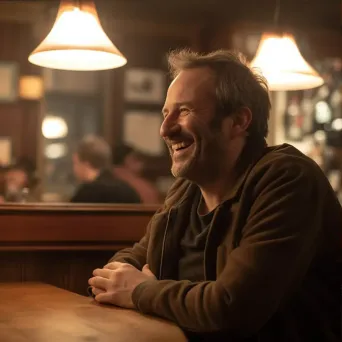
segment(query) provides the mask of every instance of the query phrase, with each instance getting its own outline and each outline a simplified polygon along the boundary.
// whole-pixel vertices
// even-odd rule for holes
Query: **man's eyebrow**
[[[172,107],[179,108],[182,106],[186,106],[191,107],[193,106],[192,102],[188,101],[183,101],[185,102],[177,102],[172,105]],[[162,111],[160,112],[164,115],[169,113],[169,109],[168,109],[164,107],[163,107]]]
[[[181,102],[177,102],[172,105],[172,107],[176,107],[178,108],[182,106],[192,106],[193,104],[189,101],[185,101]],[[168,112],[168,109],[164,107],[163,106],[162,113],[167,112]]]
[[[183,101],[185,102],[179,102],[175,104],[177,107],[186,106],[192,106],[192,103],[188,101]]]

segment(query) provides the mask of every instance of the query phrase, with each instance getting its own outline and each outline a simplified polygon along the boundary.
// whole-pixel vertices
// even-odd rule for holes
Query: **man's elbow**
[[[246,314],[241,311],[234,313],[228,313],[224,310],[219,314],[216,312],[210,312],[209,314],[211,317],[209,320],[202,320],[198,322],[195,326],[189,326],[181,327],[187,330],[192,331],[198,333],[227,333],[227,334],[237,338],[247,338],[253,336],[260,331],[262,327],[266,324],[267,320],[263,319],[260,319],[260,317],[251,317],[248,313]],[[211,318],[215,317],[214,319]]]
[[[267,322],[271,316],[272,308],[261,307],[250,301],[244,301],[237,298],[233,299],[223,288],[218,291],[217,286],[214,286],[215,290],[205,301],[203,309],[203,315],[200,315],[196,325],[190,330],[200,333],[208,333],[225,332],[230,335],[241,338],[245,338],[255,335]]]

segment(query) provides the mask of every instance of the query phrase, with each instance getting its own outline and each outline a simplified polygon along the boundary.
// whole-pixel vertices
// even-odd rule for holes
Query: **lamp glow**
[[[263,75],[267,80],[269,85],[269,89],[275,91],[299,90],[315,88],[322,85],[324,82],[323,78],[308,64],[302,56],[297,46],[293,35],[287,34],[279,35],[264,33],[262,36],[255,58],[251,61],[251,67],[260,69]]]
[[[91,1],[61,1],[56,20],[53,27],[50,32],[37,48],[32,52],[28,59],[32,63],[44,67],[65,70],[77,70],[81,71],[94,70],[103,70],[121,67],[127,63],[126,59],[110,40],[102,28],[96,11],[95,4]]]
[[[43,81],[41,77],[40,76],[32,75],[26,75],[19,78],[19,93],[21,98],[28,100],[38,100],[42,98],[44,93],[43,86]]]
[[[44,118],[42,125],[42,130],[43,136],[47,139],[56,139],[65,137],[68,133],[68,127],[66,122],[63,118],[56,116],[49,115]]]

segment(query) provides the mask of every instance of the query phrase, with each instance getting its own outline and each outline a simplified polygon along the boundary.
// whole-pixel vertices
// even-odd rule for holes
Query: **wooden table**
[[[110,306],[99,305],[89,297],[84,297],[49,285],[37,283],[2,283],[0,287],[0,342],[118,342],[178,342],[185,342],[186,338],[178,327],[166,321],[142,315],[132,310],[125,310]]]

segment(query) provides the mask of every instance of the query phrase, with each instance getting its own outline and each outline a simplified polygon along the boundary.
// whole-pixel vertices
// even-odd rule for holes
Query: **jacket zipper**
[[[209,230],[206,241],[204,253],[204,258],[203,262],[204,270],[204,279],[206,282],[207,278],[207,273],[206,264],[208,247],[210,236],[211,235],[214,224],[220,210],[222,206],[221,204],[216,210],[215,212],[209,228]]]
[[[163,239],[161,255],[160,265],[159,272],[159,280],[162,280],[162,273],[164,257],[165,244],[166,244],[167,231],[169,226],[170,216],[171,218],[172,207],[169,211],[167,219],[166,226]]]

